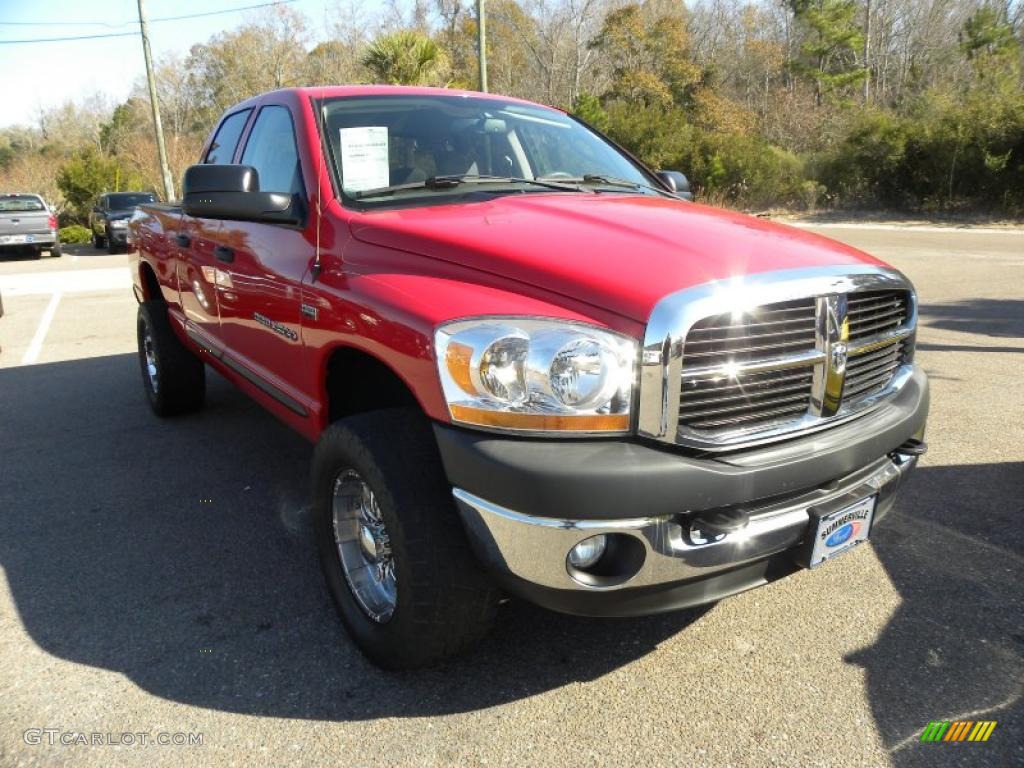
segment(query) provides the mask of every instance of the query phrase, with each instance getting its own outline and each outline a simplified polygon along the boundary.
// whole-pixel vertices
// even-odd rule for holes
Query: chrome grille
[[[717,313],[693,322],[683,340],[677,421],[679,442],[727,444],[766,430],[796,429],[830,418],[852,405],[866,402],[889,387],[912,348],[912,294],[907,290],[871,290],[809,297],[768,303],[738,312]]]
[[[750,313],[738,318],[726,313],[699,321],[688,333],[684,349],[684,357],[688,366],[717,366],[727,361],[740,362],[771,358],[815,348],[815,300],[810,298],[760,307]]]
[[[869,396],[885,388],[904,360],[905,341],[897,340],[879,349],[855,354],[848,359],[843,397],[848,401]]]
[[[687,336],[683,352],[684,369],[680,400],[679,422],[697,430],[710,430],[737,425],[750,426],[769,421],[794,417],[807,411],[810,403],[813,369],[810,362],[801,370],[766,371],[748,370],[729,372],[733,367],[793,355],[806,354],[815,350],[816,300],[811,298],[762,306],[737,318],[731,312],[705,318],[694,325]]]
[[[903,325],[908,315],[908,297],[906,292],[868,292],[861,294],[852,294],[848,298],[849,340],[854,341],[894,331]]]
[[[803,369],[739,374],[730,380],[714,379],[689,379],[684,381],[680,402],[680,421],[695,429],[704,430],[739,424],[747,426],[761,422],[796,416],[806,412],[810,403],[813,369],[809,366]]]

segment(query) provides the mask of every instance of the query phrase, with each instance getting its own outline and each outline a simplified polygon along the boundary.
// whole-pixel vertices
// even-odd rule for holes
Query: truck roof
[[[370,85],[333,85],[331,86],[320,86],[285,88],[256,95],[229,108],[226,112],[231,112],[254,104],[258,100],[272,94],[292,94],[308,98],[334,98],[352,96],[401,95],[420,96],[461,96],[521,103],[536,106],[545,106],[523,99],[496,94],[469,90],[420,86]]]

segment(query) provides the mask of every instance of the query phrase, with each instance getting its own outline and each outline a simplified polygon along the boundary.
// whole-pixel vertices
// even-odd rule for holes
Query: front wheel
[[[175,335],[171,327],[165,304],[147,300],[139,306],[137,321],[138,352],[144,390],[152,409],[158,416],[165,417],[191,412],[202,408],[205,396],[205,367],[202,361],[184,346]]]
[[[416,409],[389,409],[347,417],[325,430],[314,452],[312,473],[315,530],[320,559],[328,588],[343,622],[358,647],[374,663],[386,669],[419,668],[462,652],[486,634],[494,621],[499,593],[473,559],[448,486],[428,420]]]

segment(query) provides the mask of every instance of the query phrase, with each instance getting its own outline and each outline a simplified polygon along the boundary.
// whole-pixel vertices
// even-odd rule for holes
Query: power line
[[[166,22],[213,16],[293,3],[297,0],[275,0],[270,2],[213,11],[152,19],[148,23]],[[97,39],[131,36],[139,35],[137,31],[86,35],[10,40],[0,40],[0,44],[22,44]],[[111,28],[122,27],[138,23],[136,20],[117,24],[97,22],[0,22],[0,25],[41,26],[72,26],[99,25]]]
[[[43,43],[65,41],[96,39],[133,36],[137,36],[139,32],[124,32],[120,33],[113,33],[90,35],[62,37],[15,40],[0,40],[0,45],[9,44]]]

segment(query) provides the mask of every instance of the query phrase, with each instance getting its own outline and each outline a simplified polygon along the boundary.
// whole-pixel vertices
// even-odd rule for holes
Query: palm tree
[[[414,30],[403,30],[376,38],[362,58],[362,63],[370,72],[375,82],[396,85],[445,85],[448,68],[448,58],[443,48],[428,36]]]

